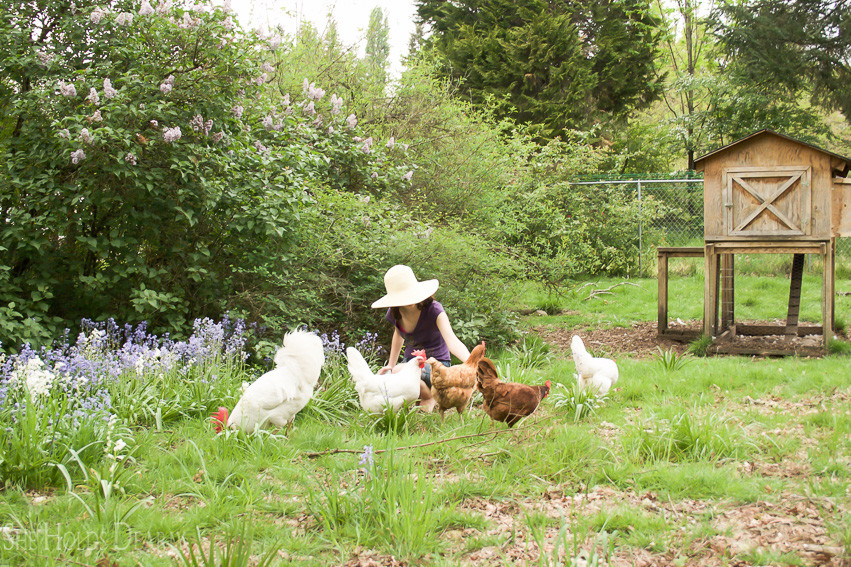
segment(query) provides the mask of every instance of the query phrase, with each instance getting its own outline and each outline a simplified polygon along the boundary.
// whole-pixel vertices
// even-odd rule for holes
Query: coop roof
[[[702,156],[695,160],[696,169],[701,169],[697,166],[706,160],[723,152],[737,145],[741,144],[754,138],[766,135],[771,135],[808,147],[842,161],[843,163],[842,169],[838,170],[839,175],[844,177],[848,174],[851,167],[851,158],[834,153],[814,145],[779,133],[769,129],[763,129],[733,142]]]

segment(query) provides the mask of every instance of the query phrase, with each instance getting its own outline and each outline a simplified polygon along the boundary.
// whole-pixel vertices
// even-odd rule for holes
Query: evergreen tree
[[[735,67],[735,72],[745,81],[765,92],[777,92],[791,99],[798,93],[807,93],[813,102],[828,109],[839,109],[851,123],[851,11],[851,0],[750,0],[743,2],[724,1],[713,15],[716,30]]]
[[[441,0],[418,0],[419,20],[431,26],[432,33],[426,44],[441,53],[446,61],[444,74],[463,81],[462,87],[474,102],[481,105],[496,97],[502,114],[531,125],[539,139],[549,139],[560,135],[567,129],[584,129],[596,123],[618,121],[634,109],[642,107],[658,97],[661,83],[654,75],[654,63],[660,43],[660,18],[652,14],[648,0],[598,0],[590,3],[573,0],[461,0],[456,2]]]

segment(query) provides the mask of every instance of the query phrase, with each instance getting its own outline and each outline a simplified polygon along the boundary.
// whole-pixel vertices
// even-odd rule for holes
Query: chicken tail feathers
[[[219,407],[217,412],[213,413],[210,419],[216,432],[216,433],[220,433],[226,426],[229,418],[229,412],[227,408],[223,407]]]
[[[373,374],[367,362],[358,350],[353,347],[348,347],[346,350],[348,369],[354,380],[357,381],[365,376],[372,376]]]

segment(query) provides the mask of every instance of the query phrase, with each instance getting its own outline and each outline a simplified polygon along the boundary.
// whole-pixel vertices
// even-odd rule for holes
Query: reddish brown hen
[[[482,392],[484,400],[483,409],[493,420],[507,423],[510,428],[521,419],[533,413],[541,402],[550,392],[550,383],[548,379],[544,385],[533,386],[517,383],[505,383],[500,380],[495,365],[490,359],[484,357],[478,362],[477,373],[477,389]]]
[[[447,409],[455,408],[462,415],[467,406],[476,387],[477,366],[485,351],[484,341],[472,349],[469,357],[464,363],[447,367],[432,357],[425,361],[432,366],[431,383],[431,393],[436,402],[437,408],[442,417]]]

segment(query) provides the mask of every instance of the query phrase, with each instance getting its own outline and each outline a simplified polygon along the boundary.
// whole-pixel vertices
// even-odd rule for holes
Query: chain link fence
[[[685,246],[704,246],[703,179],[698,177],[683,178],[611,179],[590,179],[574,182],[570,185],[599,186],[609,186],[634,194],[639,212],[638,235],[638,271],[640,275],[655,275],[656,248],[660,246],[680,247]],[[836,248],[837,278],[851,272],[851,238],[838,238]]]

